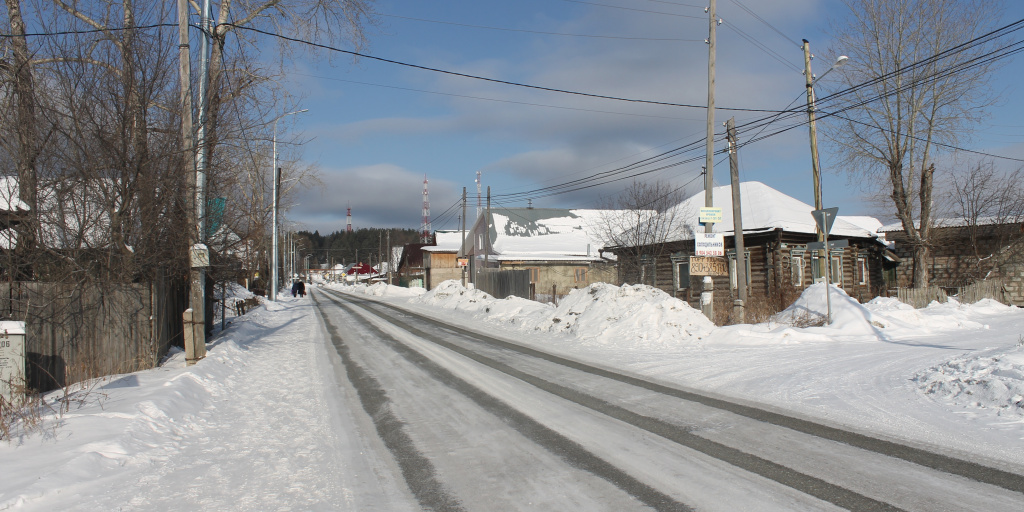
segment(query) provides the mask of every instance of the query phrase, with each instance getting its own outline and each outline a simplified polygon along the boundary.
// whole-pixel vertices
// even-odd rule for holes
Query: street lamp
[[[840,56],[829,70],[816,80],[811,71],[811,56],[808,41],[804,38],[802,48],[804,53],[805,77],[808,119],[812,162],[812,169],[814,192],[815,209],[819,210],[823,208],[821,190],[821,184],[820,163],[818,154],[816,130],[815,99],[813,87],[815,82],[833,70],[843,66],[848,60],[848,56]],[[819,241],[823,241],[823,233],[819,231]]]
[[[278,120],[286,116],[309,111],[307,109],[295,111],[282,114],[274,119],[273,128],[273,155],[272,160],[273,170],[272,223],[272,260],[270,298],[271,301],[276,301],[277,297],[278,277],[278,214],[280,181],[281,177],[280,169],[277,164],[276,136],[277,134],[276,128]]]

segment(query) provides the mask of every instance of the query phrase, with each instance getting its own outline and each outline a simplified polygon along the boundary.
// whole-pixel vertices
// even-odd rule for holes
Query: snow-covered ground
[[[827,310],[823,283],[809,287],[796,303],[769,323],[716,328],[699,311],[649,286],[596,284],[574,291],[555,306],[512,297],[500,301],[478,290],[463,288],[457,281],[448,281],[428,292],[386,286],[350,287],[341,290],[372,295],[401,306],[463,324],[478,325],[539,348],[665,381],[800,413],[813,418],[897,439],[949,447],[960,452],[1024,467],[1024,310],[989,300],[970,305],[948,302],[917,310],[894,299],[879,298],[862,305],[834,286],[830,294],[834,322],[824,327],[792,327],[822,322]]]
[[[597,364],[731,397],[892,438],[940,446],[1020,473],[1024,468],[1024,310],[987,301],[968,306],[952,302],[917,310],[885,298],[862,305],[833,288],[833,325],[799,328],[787,324],[812,320],[824,310],[824,285],[812,286],[792,308],[771,323],[717,328],[689,306],[649,287],[596,284],[573,292],[556,306],[515,298],[499,300],[451,281],[429,292],[379,285],[336,286],[345,293],[361,293],[395,305]],[[0,510],[174,510],[200,507],[211,510],[405,510],[416,506],[401,483],[386,479],[398,473],[377,455],[372,426],[361,415],[357,397],[335,382],[337,357],[329,348],[309,299],[285,297],[236,319],[208,345],[209,357],[188,368],[177,350],[157,369],[86,382],[63,415],[46,414],[42,428],[0,443]],[[46,398],[58,410],[59,393]]]

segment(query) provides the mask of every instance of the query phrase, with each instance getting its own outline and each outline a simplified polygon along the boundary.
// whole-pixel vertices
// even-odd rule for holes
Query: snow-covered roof
[[[435,245],[431,246],[424,246],[422,250],[428,252],[456,252],[461,248],[462,242],[462,230],[436,230],[434,236]]]
[[[814,207],[759,182],[749,181],[740,183],[743,229],[744,233],[776,229],[798,233],[816,233],[817,228],[811,213]],[[877,236],[870,227],[874,223],[882,224],[873,218],[873,223],[867,222],[870,217],[852,217],[837,216],[829,235],[868,238]],[[726,185],[713,188],[713,205],[723,210],[723,221],[713,225],[713,232],[733,234],[732,200],[731,185]],[[699,211],[705,204],[704,192],[700,192],[674,207],[675,215],[689,225],[693,232],[704,232],[704,227],[698,221]]]
[[[1008,224],[1018,224],[1024,222],[1024,219],[1019,219],[992,217],[979,217],[973,224],[979,226],[990,226]],[[933,223],[933,227],[941,228],[956,227],[965,227],[973,223],[959,216],[958,218],[942,218],[934,219]],[[882,233],[889,232],[900,232],[904,230],[903,226],[901,222],[896,222],[881,226],[878,231]],[[914,224],[915,228],[920,228],[920,220],[915,220]]]
[[[568,261],[590,260],[595,261],[604,260],[599,251],[603,245],[602,222],[609,210],[528,208],[491,209],[492,225],[490,231],[491,246],[495,260],[515,261],[521,260]]]
[[[30,209],[28,204],[20,200],[19,195],[19,188],[16,176],[0,176],[0,210],[9,212],[18,210],[27,211]]]

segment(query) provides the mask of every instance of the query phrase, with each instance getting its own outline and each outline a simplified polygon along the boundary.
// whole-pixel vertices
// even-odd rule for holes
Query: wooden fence
[[[176,286],[164,278],[150,283],[94,286],[81,288],[74,284],[30,282],[0,283],[0,316],[7,319],[26,322],[27,384],[32,389],[46,391],[91,378],[155,367],[173,344],[182,345],[182,317],[187,295],[183,284]]]
[[[970,304],[986,298],[995,300],[1005,304],[1009,304],[1005,291],[1005,282],[999,279],[993,279],[976,282],[966,286],[954,288],[944,288],[936,286],[932,286],[925,288],[897,288],[897,299],[916,308],[924,308],[934,300],[944,304],[949,296],[949,292],[953,292],[953,296],[961,303]]]
[[[527,299],[531,298],[530,279],[530,270],[486,270],[478,273],[476,280],[477,288],[497,298],[505,298],[511,295]]]

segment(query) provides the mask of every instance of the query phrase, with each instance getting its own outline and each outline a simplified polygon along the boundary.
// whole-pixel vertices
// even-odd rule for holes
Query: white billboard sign
[[[719,233],[697,233],[695,236],[695,256],[724,256],[725,252],[724,247],[724,235]]]

